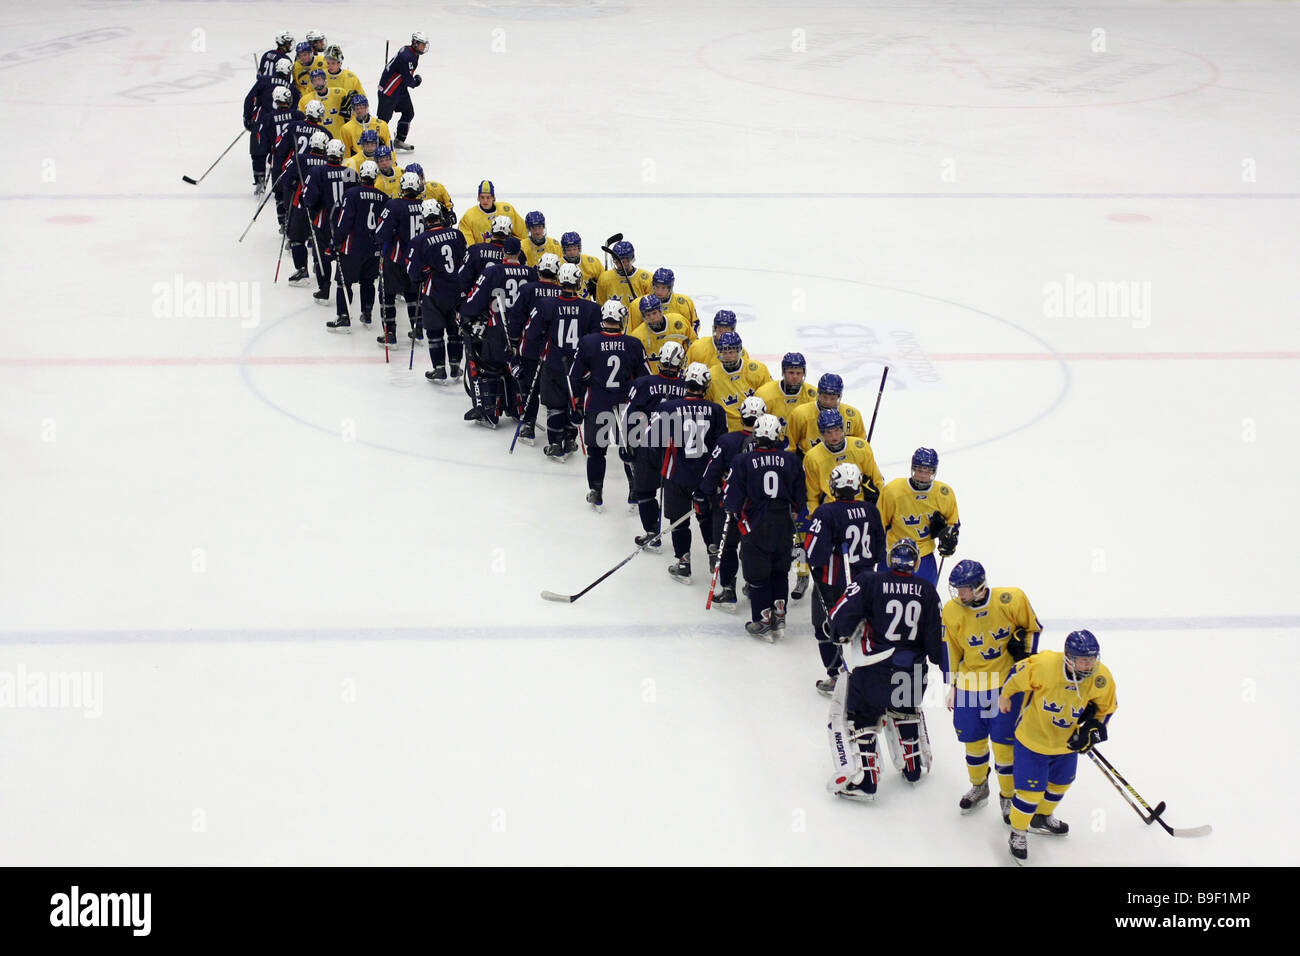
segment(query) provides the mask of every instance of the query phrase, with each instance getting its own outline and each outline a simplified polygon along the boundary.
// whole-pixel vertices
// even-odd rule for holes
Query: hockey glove
[[[1108,739],[1108,735],[1104,724],[1094,719],[1089,719],[1080,723],[1067,742],[1068,749],[1080,753],[1084,753],[1093,746]]]
[[[576,397],[572,403],[568,413],[568,418],[571,425],[578,426],[582,424],[583,418],[583,411],[580,406]]]
[[[250,132],[254,132],[256,128],[257,124],[252,120],[250,119],[245,121],[243,125],[246,130]]]
[[[1014,661],[1018,662],[1029,656],[1027,637],[1027,631],[1023,628],[1018,628],[1012,637],[1008,641],[1006,649]]]
[[[630,465],[635,459],[634,449],[625,445],[620,445],[618,449],[618,453],[620,460]]]
[[[709,512],[709,504],[708,497],[702,492],[698,491],[691,495],[692,505],[694,512],[697,517],[701,517]]]
[[[952,525],[946,527],[939,535],[937,540],[936,547],[939,554],[943,557],[953,556],[957,546],[959,529],[957,525]]]
[[[947,526],[947,522],[942,513],[936,511],[932,513],[929,524],[929,535],[933,538],[937,538]]]
[[[420,86],[422,82],[422,77],[418,75],[413,75],[410,81],[410,85],[414,88]]]
[[[861,488],[865,501],[872,504],[878,503],[879,495],[879,491],[870,478],[865,478],[862,483]]]

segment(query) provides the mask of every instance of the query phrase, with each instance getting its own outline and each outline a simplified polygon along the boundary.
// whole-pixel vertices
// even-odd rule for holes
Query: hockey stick
[[[609,252],[604,248],[607,246],[611,246],[615,243],[623,239],[623,233],[616,233],[608,238],[605,243],[605,246],[602,246],[602,250],[606,252],[604,263],[604,268],[609,269]]]
[[[667,527],[662,530],[633,552],[582,590],[574,594],[566,595],[547,590],[541,591],[541,597],[546,600],[567,603],[572,603],[587,593],[635,558],[638,554],[670,532],[678,525],[691,517],[693,513],[689,510]]]
[[[631,305],[638,298],[632,285],[630,276],[617,269],[617,257],[615,257],[615,266],[620,275],[629,289],[630,297],[628,302],[629,310]],[[601,247],[603,252],[608,256],[614,255],[610,246],[613,244],[607,240],[607,243]],[[616,234],[617,238],[613,241],[620,241],[622,238],[622,234]]]
[[[1206,825],[1190,828],[1173,828],[1160,817],[1167,805],[1162,800],[1153,810],[1147,802],[1103,755],[1094,746],[1085,751],[1112,784],[1139,815],[1147,825],[1157,821],[1165,831],[1174,837],[1185,838],[1193,838],[1211,835],[1212,826]]]
[[[511,444],[508,452],[512,455],[514,450],[522,429],[526,412],[531,402],[532,398],[539,383],[542,364],[540,358],[537,363],[537,368],[529,391],[523,407],[520,411],[520,415]]]
[[[718,555],[711,579],[709,594],[706,600],[705,610],[711,609],[713,598],[719,575],[723,553],[730,527],[731,511],[725,514],[724,521],[720,535]]]
[[[287,238],[287,228],[282,234],[282,238],[279,255],[277,259],[277,264],[273,284],[278,282],[278,277],[282,262],[283,253]]]
[[[278,175],[264,196],[249,224],[239,238],[238,242],[242,242],[252,227],[262,210],[277,188],[284,174],[283,169],[279,176]]]
[[[382,247],[379,251],[379,291],[380,297],[379,301],[380,321],[381,330],[384,339],[385,357],[386,364],[390,362],[387,324],[384,315],[385,284],[384,282],[385,264]],[[394,301],[394,325],[396,317],[396,306]]]
[[[874,432],[874,428],[881,399],[889,370],[889,366],[885,366],[883,372],[879,389],[866,441],[870,442]]]
[[[186,175],[182,177],[183,181],[191,185],[197,186],[238,142],[241,137],[249,130],[242,128],[240,133],[230,145],[224,150],[207,170],[196,180]]]

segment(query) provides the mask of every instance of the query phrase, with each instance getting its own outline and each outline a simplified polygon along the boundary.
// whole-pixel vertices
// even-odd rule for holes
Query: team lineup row
[[[1074,779],[1078,755],[1103,738],[1116,705],[1114,683],[1090,631],[1072,632],[1061,651],[1038,650],[1041,626],[1023,591],[989,586],[979,562],[960,560],[948,578],[952,599],[940,605],[936,559],[954,555],[961,526],[953,489],[935,478],[939,458],[931,448],[916,449],[909,476],[886,481],[875,461],[862,413],[842,400],[843,380],[828,372],[811,386],[802,354],[785,353],[778,378],[745,350],[733,312],[718,310],[710,335],[701,339],[694,301],[676,292],[673,271],[637,269],[633,245],[620,237],[606,248],[611,267],[584,253],[576,231],[551,239],[540,211],[521,217],[487,179],[478,184],[478,202],[458,221],[445,187],[393,162],[385,120],[371,115],[359,84],[347,93],[346,119],[329,83],[341,78],[341,52],[326,76],[311,76],[312,50],[301,50],[288,78],[278,49],[267,53],[244,116],[258,124],[271,163],[277,212],[295,264],[292,283],[306,282],[309,251],[320,303],[337,305],[332,331],[349,331],[354,302],[368,327],[378,291],[384,348],[396,347],[396,298],[405,301],[412,345],[427,346],[435,384],[463,383],[472,405],[464,417],[494,430],[503,416],[516,419],[515,439],[533,444],[540,406],[547,408],[545,456],[559,463],[583,448],[590,506],[603,511],[608,449],[616,449],[642,529],[636,545],[657,553],[666,535],[673,546],[672,580],[690,584],[693,515],[713,573],[708,604],[734,613],[738,572],[743,571],[750,608],[747,632],[769,643],[784,636],[788,603],[811,592],[811,620],[826,677],[816,687],[832,699],[828,732],[835,772],[827,788],[845,799],[874,800],[881,773],[876,741],[882,736],[903,779],[915,783],[930,766],[929,737],[922,708],[930,661],[945,675],[955,731],[965,748],[971,788],[958,802],[964,814],[986,804],[995,774],[1012,856],[1027,859],[1027,832],[1066,833],[1053,811]]]

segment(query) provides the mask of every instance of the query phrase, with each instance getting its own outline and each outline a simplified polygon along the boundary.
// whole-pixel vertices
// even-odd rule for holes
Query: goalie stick
[[[590,591],[621,568],[630,562],[649,545],[660,539],[692,516],[693,511],[689,509],[685,513],[637,549],[582,590],[574,594],[566,595],[547,590],[541,591],[541,597],[546,600],[567,603],[572,603]]]
[[[1098,768],[1147,825],[1157,821],[1164,830],[1174,837],[1185,838],[1193,838],[1211,835],[1212,826],[1206,825],[1190,828],[1173,828],[1161,816],[1167,805],[1162,801],[1153,809],[1095,746],[1089,748],[1086,752]]]

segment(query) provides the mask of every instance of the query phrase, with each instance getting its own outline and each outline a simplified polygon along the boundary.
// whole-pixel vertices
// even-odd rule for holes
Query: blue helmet
[[[319,77],[322,79],[327,79],[326,72],[322,69],[318,68],[310,71],[310,79],[314,82]]]
[[[1064,644],[1064,656],[1067,676],[1073,679],[1090,676],[1100,655],[1099,643],[1094,635],[1088,629],[1074,631],[1067,635]],[[1092,658],[1091,662],[1084,668],[1080,659]]]
[[[838,428],[842,429],[844,426],[844,421],[840,412],[836,409],[824,409],[819,412],[817,419],[817,424],[819,432],[824,433],[829,429]]]
[[[621,240],[613,245],[611,251],[615,257],[622,258],[635,258],[635,250],[633,244],[629,241],[625,240]]]
[[[913,572],[919,563],[919,550],[915,542],[909,537],[903,537],[889,550],[889,565],[891,570],[909,574]]]
[[[489,194],[495,198],[495,187],[493,182],[485,179],[486,180],[481,181],[477,191],[480,196],[485,193]]]
[[[930,448],[923,447],[916,449],[911,460],[911,468],[923,467],[938,471],[937,470],[939,458],[936,451]]]
[[[976,594],[976,603],[980,598],[978,592],[986,587],[986,577],[984,569],[979,562],[968,559],[964,559],[956,564],[950,574],[949,581],[950,593],[953,599],[959,603],[963,603],[958,596],[957,591],[961,588],[971,588]]]
[[[351,98],[351,104],[354,109],[359,106],[364,106],[368,107],[368,101],[367,97],[359,93],[354,93]]]
[[[652,294],[648,294],[639,299],[639,307],[642,314],[644,315],[649,312],[658,311],[662,311],[662,304],[658,297]]]
[[[530,228],[535,225],[545,226],[546,221],[544,215],[539,211],[534,210],[527,213],[525,217],[525,225]]]
[[[730,310],[723,309],[717,311],[713,318],[713,327],[734,329],[737,324],[736,314]]]
[[[671,289],[674,285],[675,281],[675,276],[672,270],[668,268],[660,268],[654,272],[652,279],[652,283],[666,285]]]
[[[304,41],[297,43],[295,50],[295,54],[301,54],[305,52],[309,53],[313,52],[313,47],[311,43]]]
[[[377,130],[373,129],[367,129],[362,132],[359,138],[359,144],[366,144],[370,143],[379,144],[379,136]]]
[[[413,162],[406,166],[404,172],[414,172],[422,178],[424,177],[424,171],[421,165]]]
[[[843,390],[843,380],[839,375],[832,373],[827,373],[822,375],[818,382],[817,389],[819,393],[832,394],[838,396],[842,396]]]
[[[806,369],[807,365],[804,355],[798,352],[788,352],[782,358],[781,363],[781,367],[783,371],[790,368],[799,368]]]
[[[742,347],[742,340],[738,333],[731,331],[727,331],[720,334],[716,340],[716,348],[719,353],[725,350],[734,349],[739,351]]]
[[[561,238],[561,245],[566,246],[575,245],[581,247],[582,240],[579,234],[573,231],[569,231],[564,233]]]
[[[392,156],[392,148],[384,144],[382,144],[376,149],[374,157],[377,160],[383,158]]]

